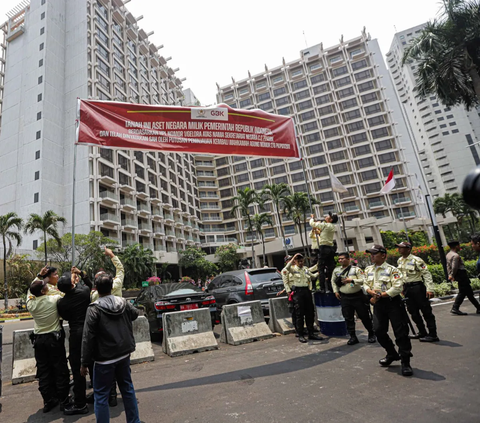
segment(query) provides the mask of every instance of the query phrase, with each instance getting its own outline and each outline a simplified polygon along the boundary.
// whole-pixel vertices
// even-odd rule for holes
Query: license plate
[[[269,286],[267,287],[267,291],[272,292],[277,292],[281,291],[281,286],[274,285],[276,286]]]
[[[198,304],[186,304],[184,305],[180,305],[180,310],[189,310],[196,309],[198,308]]]

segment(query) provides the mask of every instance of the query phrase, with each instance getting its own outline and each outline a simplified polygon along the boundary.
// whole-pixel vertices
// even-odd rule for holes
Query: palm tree
[[[285,234],[282,222],[280,210],[280,206],[283,202],[284,198],[290,194],[290,189],[287,184],[283,183],[279,184],[269,184],[265,185],[263,189],[261,194],[265,201],[272,201],[274,206],[277,219],[280,229],[283,240],[284,247],[285,251],[285,257],[289,254],[285,242]]]
[[[446,193],[443,197],[439,197],[434,200],[433,206],[435,214],[441,214],[445,218],[447,213],[451,213],[457,220],[462,213],[462,197],[457,193],[452,194]],[[460,230],[457,221],[456,223],[457,237],[461,236],[460,235]]]
[[[427,24],[418,37],[413,40],[406,50],[403,59],[403,64],[412,60],[417,60],[416,87],[419,96],[424,98],[433,94],[437,95],[443,104],[450,106],[464,104],[468,110],[480,102],[480,53],[478,47],[480,43],[480,0],[443,0],[443,9],[440,20],[435,20]]]
[[[40,231],[43,232],[43,237],[45,248],[45,265],[47,265],[47,235],[53,238],[57,243],[60,248],[62,244],[61,239],[58,232],[58,222],[65,224],[67,220],[63,217],[58,215],[51,210],[47,210],[43,216],[35,213],[30,214],[29,218],[26,224],[24,229],[25,233],[32,234],[36,231]]]
[[[14,241],[17,246],[21,244],[22,238],[20,231],[21,231],[23,225],[23,221],[15,212],[11,212],[4,215],[0,215],[0,233],[2,237],[3,247],[3,260],[4,282],[4,292],[5,310],[8,310],[8,295],[7,272],[6,268],[7,258],[11,253],[13,244]]]
[[[253,217],[252,221],[253,227],[255,230],[259,235],[262,243],[263,257],[263,264],[264,266],[266,262],[265,243],[265,239],[262,227],[266,224],[270,225],[274,225],[269,214],[267,213],[262,213],[260,214],[255,214]]]
[[[262,205],[263,201],[260,195],[254,190],[248,187],[244,189],[239,189],[236,196],[232,198],[235,203],[230,212],[233,214],[238,210],[240,211],[242,218],[247,220],[247,228],[251,235],[252,261],[252,267],[255,267],[254,241],[252,220],[250,214],[250,207],[256,204]]]
[[[292,219],[299,232],[300,237],[304,253],[306,258],[308,256],[303,238],[302,221],[304,217],[305,202],[306,194],[302,192],[296,192],[290,195],[289,195],[284,198],[284,213]],[[308,203],[308,197],[307,199],[307,205]]]
[[[137,243],[126,247],[118,256],[124,266],[125,272],[125,287],[134,288],[141,286],[141,282],[144,281],[153,274],[155,262],[154,254],[151,249],[144,248],[142,244]]]

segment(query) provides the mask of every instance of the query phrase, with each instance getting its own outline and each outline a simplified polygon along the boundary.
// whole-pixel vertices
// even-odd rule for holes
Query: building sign
[[[299,152],[296,141],[293,121],[290,117],[275,115],[259,110],[246,110],[234,109],[226,105],[208,108],[196,107],[183,107],[136,104],[102,101],[78,100],[78,121],[76,143],[104,147],[139,150],[170,151],[181,153],[202,153],[206,154],[298,158]]]

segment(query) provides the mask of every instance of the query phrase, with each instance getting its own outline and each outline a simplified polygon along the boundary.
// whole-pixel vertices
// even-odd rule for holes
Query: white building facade
[[[31,212],[41,214],[51,209],[68,219],[65,231],[71,231],[74,142],[77,98],[123,101],[135,103],[180,105],[184,99],[182,81],[167,63],[171,58],[162,57],[158,47],[149,41],[149,35],[137,23],[142,17],[135,18],[120,0],[33,0],[13,10],[4,26],[5,40],[0,66],[3,92],[2,100],[0,138],[0,215],[13,210],[26,219]],[[157,261],[178,262],[177,251],[189,245],[200,245],[198,191],[192,155],[125,151],[79,146],[77,150],[76,173],[75,225],[77,233],[87,233],[91,230],[100,231],[123,246],[138,242],[154,251]],[[31,253],[42,241],[39,234],[25,237],[21,250]]]
[[[480,165],[480,108],[467,111],[463,106],[451,107],[444,106],[434,94],[424,99],[417,97],[414,91],[415,85],[415,74],[418,64],[412,60],[402,66],[403,55],[411,40],[418,36],[425,25],[423,24],[396,33],[386,58],[390,74],[394,82],[395,89],[400,99],[404,113],[408,121],[413,139],[416,145],[429,188],[433,198],[461,191],[464,178],[473,167]]]
[[[215,159],[218,188],[224,222],[214,228],[239,232],[242,242],[246,242],[248,234],[238,225],[239,216],[230,216],[231,201],[238,189],[249,187],[257,190],[270,183],[287,183],[295,191],[310,191],[321,204],[316,210],[317,215],[324,215],[330,211],[341,212],[345,220],[350,247],[363,251],[369,242],[380,242],[379,229],[403,230],[404,220],[412,227],[425,228],[425,209],[419,204],[419,186],[424,189],[422,176],[414,145],[403,117],[399,103],[377,42],[364,32],[360,36],[328,48],[317,45],[301,51],[300,58],[273,68],[266,68],[263,72],[218,88],[217,101],[237,108],[248,109],[258,108],[268,112],[290,116],[294,119],[299,146],[306,166],[307,180],[305,182],[301,162],[295,160],[231,157]],[[297,232],[292,222],[284,215],[281,222],[275,221],[273,226],[266,229],[267,239],[280,236],[279,227],[283,226],[287,235],[293,235]],[[380,190],[393,168],[397,187],[388,195],[381,195]],[[330,174],[334,174],[349,191],[345,195],[332,192]],[[281,242],[271,243],[270,251],[282,251]],[[272,205],[267,204],[267,210],[273,212]],[[336,243],[341,244],[339,230]]]

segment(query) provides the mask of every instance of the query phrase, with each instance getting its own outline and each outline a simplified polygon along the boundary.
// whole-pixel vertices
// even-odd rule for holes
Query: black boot
[[[109,405],[110,407],[114,407],[117,406],[118,402],[117,401],[117,395],[110,395],[109,398]]]
[[[308,336],[308,339],[311,340],[320,340],[318,341],[324,340],[324,338],[311,332]]]
[[[413,371],[410,365],[410,360],[408,359],[403,359],[401,364],[402,370],[401,369],[402,376],[411,376],[413,375]]]
[[[82,406],[73,404],[69,404],[71,405],[65,407],[64,411],[64,415],[74,415],[87,414],[89,411],[88,407],[86,404]]]
[[[355,333],[354,332],[350,334],[350,338],[347,342],[347,345],[354,345],[359,343],[359,341]]]
[[[368,343],[375,343],[376,341],[376,337],[374,333],[372,332],[368,334]]]
[[[440,341],[437,335],[435,334],[431,335],[427,335],[424,337],[422,337],[418,340],[421,342],[438,342]]]
[[[384,358],[379,360],[379,364],[383,367],[387,367],[395,361],[396,361],[400,360],[400,356],[399,354],[395,352],[396,353],[388,354]]]
[[[298,336],[298,338],[299,342],[301,343],[305,343],[307,342],[306,338],[302,335],[304,334]]]
[[[461,311],[460,311],[458,307],[453,306],[450,312],[452,313],[450,314],[452,314],[463,316],[468,314],[466,313],[465,313]]]
[[[59,404],[59,401],[55,398],[44,403],[43,412],[43,413],[47,413]]]

